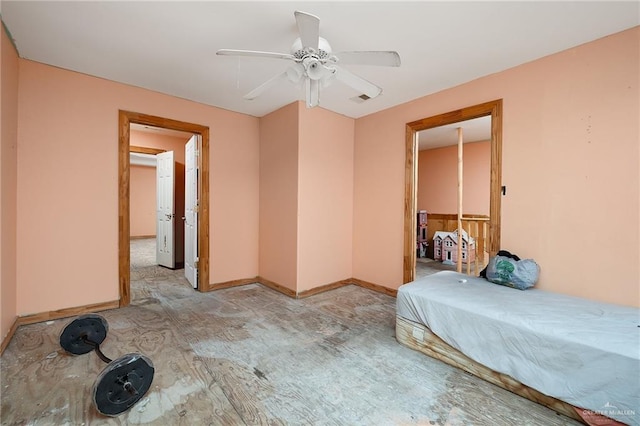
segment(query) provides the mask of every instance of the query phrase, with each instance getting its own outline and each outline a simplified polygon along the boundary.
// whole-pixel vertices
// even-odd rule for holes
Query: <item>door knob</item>
[[[171,220],[173,218],[173,214],[165,214],[166,218],[169,220]]]

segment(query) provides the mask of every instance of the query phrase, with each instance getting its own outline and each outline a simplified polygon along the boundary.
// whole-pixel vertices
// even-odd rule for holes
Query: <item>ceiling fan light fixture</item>
[[[336,71],[335,67],[325,67],[330,71],[320,80],[321,86],[321,88],[325,88],[331,85],[336,79]]]
[[[321,62],[317,58],[313,57],[308,57],[303,60],[303,64],[306,71],[306,75],[313,80],[320,80],[324,76],[325,70]]]
[[[342,67],[339,63],[362,65],[389,66],[394,67],[400,66],[400,59],[398,53],[393,51],[364,51],[342,52],[334,55],[328,41],[319,35],[320,20],[317,16],[296,10],[294,14],[298,28],[299,37],[294,40],[290,54],[282,53],[227,49],[219,49],[217,55],[250,56],[289,60],[295,63],[286,70],[268,80],[244,96],[248,100],[254,99],[284,79],[296,84],[303,83],[306,88],[306,101],[309,108],[319,105],[320,89],[326,87],[336,80],[356,90],[361,96],[351,99],[359,103],[376,97],[382,93],[381,88],[361,77]]]
[[[303,65],[298,63],[288,68],[286,72],[287,76],[289,80],[290,81],[295,84],[299,82],[303,77],[305,73],[305,71]]]

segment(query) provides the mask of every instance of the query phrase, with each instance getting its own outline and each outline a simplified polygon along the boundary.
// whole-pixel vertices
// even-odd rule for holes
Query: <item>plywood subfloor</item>
[[[165,425],[468,425],[572,425],[577,423],[552,411],[399,344],[395,338],[395,299],[360,287],[349,286],[300,300],[295,300],[257,284],[227,289],[204,294],[190,289],[180,277],[181,271],[168,271],[163,275],[149,275],[132,283],[133,306],[101,313],[108,319],[110,331],[101,349],[112,359],[129,352],[142,352],[154,361],[156,373],[150,392],[131,410],[116,418],[103,418],[92,408],[90,394],[95,377],[105,366],[94,353],[76,357],[65,354],[58,344],[58,335],[69,320],[60,320],[20,327],[1,359],[1,425],[126,425],[144,424]]]
[[[448,265],[430,258],[416,258],[415,280],[442,271],[457,271],[457,265]],[[475,271],[475,263],[472,263],[470,269],[470,275],[478,276]],[[466,273],[467,264],[462,264],[462,273]],[[485,268],[483,265],[479,265],[478,269],[480,271]]]

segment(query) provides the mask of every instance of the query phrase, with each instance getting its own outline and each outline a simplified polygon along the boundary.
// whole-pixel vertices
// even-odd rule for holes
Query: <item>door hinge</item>
[[[197,259],[194,263],[194,268],[195,268],[197,269],[199,265],[199,261]]]
[[[195,152],[194,153],[195,157],[199,157],[199,150],[197,149],[193,151]]]
[[[199,213],[199,206],[197,203],[194,207],[194,211],[195,213]]]

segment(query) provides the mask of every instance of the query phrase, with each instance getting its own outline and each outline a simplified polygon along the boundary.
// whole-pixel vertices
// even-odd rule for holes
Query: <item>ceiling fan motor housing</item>
[[[298,60],[302,60],[306,57],[310,56],[314,56],[323,63],[331,58],[332,49],[326,39],[319,37],[318,40],[318,49],[311,47],[307,46],[303,46],[300,38],[296,38],[292,46],[291,50],[291,54]]]
[[[320,80],[333,74],[336,70],[324,65],[328,62],[333,63],[337,62],[337,58],[331,54],[331,47],[325,38],[318,37],[318,48],[317,50],[312,47],[303,46],[301,38],[297,38],[294,42],[291,49],[292,54],[297,62],[302,63],[304,70],[304,74],[312,80]],[[294,80],[290,74],[289,76],[290,80]]]
[[[294,62],[287,70],[273,77],[243,96],[244,99],[252,100],[279,82],[284,79],[296,84],[304,80],[306,91],[307,106],[312,107],[319,104],[319,91],[321,87],[327,87],[333,80],[338,80],[370,99],[376,97],[382,92],[381,88],[342,67],[340,64],[375,65],[382,66],[400,66],[400,59],[398,53],[393,51],[363,51],[339,52],[340,59],[333,53],[330,45],[327,40],[319,36],[320,19],[316,16],[305,12],[297,11],[294,13],[300,37],[296,38],[292,45],[290,54],[244,50],[222,49],[218,50],[217,55],[230,55],[264,57],[278,59],[290,60]]]

